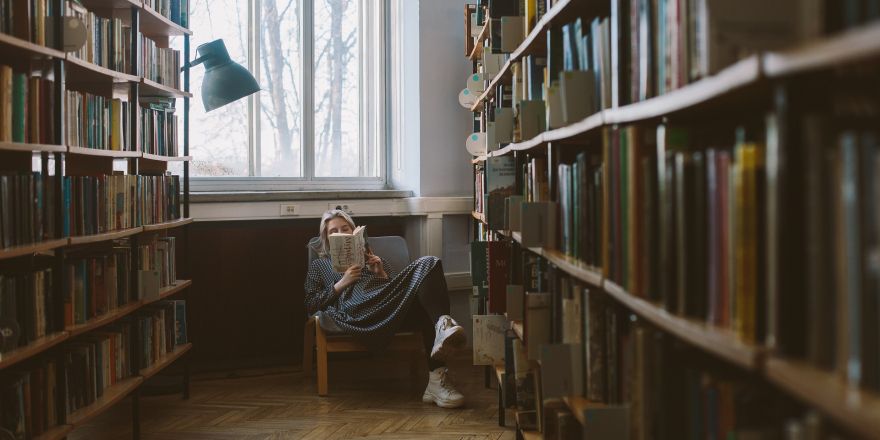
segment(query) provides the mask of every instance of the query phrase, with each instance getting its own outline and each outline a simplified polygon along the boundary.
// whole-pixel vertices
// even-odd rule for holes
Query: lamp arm
[[[182,72],[195,66],[201,64],[207,60],[210,56],[201,56],[203,57],[198,57],[192,61],[190,62],[185,63],[181,68],[181,72]]]

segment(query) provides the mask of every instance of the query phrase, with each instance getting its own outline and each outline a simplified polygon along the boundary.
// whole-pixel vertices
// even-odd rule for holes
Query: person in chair
[[[359,337],[375,351],[381,350],[398,329],[413,329],[421,332],[428,357],[429,382],[421,400],[446,408],[456,408],[464,404],[464,396],[456,390],[449,379],[444,360],[455,350],[463,347],[466,341],[464,330],[449,314],[450,306],[443,268],[439,258],[431,256],[420,257],[402,269],[392,268],[384,259],[368,250],[365,256],[365,267],[351,266],[343,274],[334,271],[329,254],[329,236],[334,233],[352,233],[356,227],[353,219],[342,210],[333,209],[324,213],[321,218],[318,241],[309,244],[320,256],[311,262],[305,283],[305,308],[309,315],[318,315],[321,326]]]

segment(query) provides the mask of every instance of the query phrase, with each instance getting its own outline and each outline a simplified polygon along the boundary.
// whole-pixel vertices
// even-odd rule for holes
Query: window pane
[[[314,110],[315,175],[319,177],[347,177],[373,174],[371,170],[361,171],[366,160],[361,151],[360,111],[361,81],[361,67],[359,33],[360,0],[314,0]]]
[[[248,176],[248,132],[247,99],[240,100],[205,114],[200,92],[205,70],[202,64],[190,70],[191,88],[195,96],[191,101],[190,122],[190,153],[193,157],[191,168],[192,176]],[[232,60],[246,66],[247,24],[248,11],[247,2],[234,0],[192,0],[190,6],[190,26],[193,31],[191,39],[191,58],[195,58],[198,45],[218,39],[223,39]],[[183,47],[183,38],[175,38],[173,46],[182,51]]]
[[[262,0],[262,7],[260,25],[260,82],[262,90],[260,96],[261,116],[260,141],[260,175],[268,177],[302,177],[302,171],[302,92],[301,82],[302,62],[301,26],[302,2],[298,0]]]

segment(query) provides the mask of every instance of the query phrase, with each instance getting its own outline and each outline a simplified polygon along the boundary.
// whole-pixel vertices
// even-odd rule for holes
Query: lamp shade
[[[206,68],[201,90],[203,105],[208,112],[259,91],[260,87],[252,74],[242,66],[232,61],[222,39],[218,39],[201,45],[196,49],[198,58],[190,65],[204,63]]]

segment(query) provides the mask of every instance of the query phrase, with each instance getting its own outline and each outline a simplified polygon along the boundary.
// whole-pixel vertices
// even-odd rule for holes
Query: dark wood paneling
[[[189,337],[194,344],[191,356],[194,366],[199,369],[215,364],[243,363],[252,364],[261,359],[301,359],[304,320],[303,287],[307,266],[307,241],[317,234],[319,221],[314,219],[220,222],[196,222],[188,227],[188,246],[180,246],[180,261],[190,265],[181,264],[180,277],[193,279],[193,285],[187,295]],[[403,218],[388,217],[384,218],[366,218],[358,222],[367,226],[371,236],[404,235]],[[182,241],[186,242],[186,234],[179,230]]]

